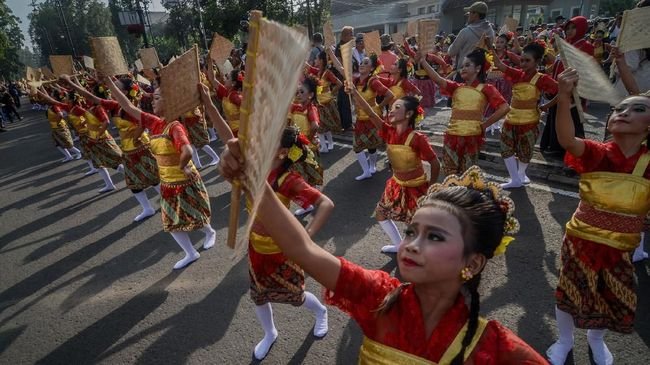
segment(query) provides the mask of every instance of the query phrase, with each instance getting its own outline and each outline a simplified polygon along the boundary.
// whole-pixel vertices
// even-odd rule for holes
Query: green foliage
[[[635,5],[638,0],[603,0],[600,5],[600,13],[604,15],[610,16],[614,16],[618,13],[634,8]]]
[[[37,6],[29,16],[30,22],[30,34],[34,43],[42,53],[42,63],[46,64],[50,54],[73,54],[61,16],[57,2],[61,3],[61,8],[67,22],[72,42],[77,56],[86,55],[92,55],[88,39],[95,36],[108,36],[115,35],[115,30],[111,21],[111,13],[108,7],[102,2],[98,0],[47,0]]]
[[[0,0],[0,75],[8,80],[17,78],[22,76],[24,66],[20,61],[20,51],[23,45],[24,38],[19,27],[20,20],[14,15],[4,0]]]

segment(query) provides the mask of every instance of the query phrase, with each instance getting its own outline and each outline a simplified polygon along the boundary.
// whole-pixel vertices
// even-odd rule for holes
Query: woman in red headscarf
[[[588,28],[587,19],[581,15],[573,18],[565,24],[566,41],[582,51],[592,56],[594,55],[594,46],[585,39]],[[556,124],[557,108],[553,102],[546,105],[549,109],[547,120],[540,143],[541,152],[558,153],[563,153],[564,150],[558,141],[556,130]],[[584,128],[580,120],[578,111],[574,101],[572,105],[571,112],[576,136],[580,138],[584,138]],[[558,55],[553,68],[553,78],[557,80],[560,73],[564,70],[564,66]],[[586,105],[586,100],[580,99],[583,109]]]

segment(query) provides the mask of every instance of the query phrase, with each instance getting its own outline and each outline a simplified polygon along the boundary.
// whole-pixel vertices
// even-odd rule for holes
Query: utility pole
[[[143,35],[144,44],[145,48],[149,48],[149,44],[146,29],[143,12],[141,5],[140,0],[136,0],[136,3],[137,11],[140,23],[142,25]]]
[[[77,56],[76,51],[73,40],[72,40],[68,24],[63,9],[63,7],[60,0],[56,0],[56,3],[58,7],[60,14],[69,43],[73,57],[76,58]]]

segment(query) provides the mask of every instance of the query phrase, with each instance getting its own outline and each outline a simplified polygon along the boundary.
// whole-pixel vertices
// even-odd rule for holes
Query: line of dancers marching
[[[641,244],[645,218],[650,210],[650,97],[646,94],[629,96],[617,105],[607,123],[614,140],[603,144],[577,137],[571,116],[572,92],[579,77],[574,69],[563,70],[557,81],[537,70],[546,53],[543,44],[533,43],[523,48],[518,68],[504,63],[496,50],[477,49],[462,60],[459,83],[439,75],[441,55],[408,49],[390,65],[384,65],[374,53],[362,59],[353,85],[341,81],[341,65],[331,49],[320,52],[313,65],[308,65],[293,102],[249,241],[250,295],[265,336],[252,351],[256,359],[264,359],[278,337],[270,303],[286,303],[307,308],[315,316],[314,337],[324,337],[328,332],[327,307],[304,287],[304,270],[325,287],[325,302],[347,313],[358,322],[365,336],[360,352],[360,363],[541,364],[548,361],[500,323],[480,317],[479,283],[487,260],[504,252],[518,228],[513,203],[501,189],[519,188],[531,182],[526,173],[538,135],[540,94],[556,94],[558,140],[567,152],[565,163],[580,174],[581,203],[566,227],[556,299],[556,315],[560,338],[546,353],[549,362],[562,365],[573,347],[573,328],[584,328],[596,364],[612,364],[613,358],[604,341],[605,330],[632,333],[637,302],[631,253]],[[160,117],[165,107],[159,79],[152,80],[152,89],[129,76],[116,78],[103,76],[60,77],[59,83],[42,87],[33,98],[49,105],[47,117],[55,144],[67,160],[83,158],[89,163],[87,175],[98,173],[104,182],[100,194],[117,189],[107,169],[122,171],[126,185],[143,209],[133,220],[139,221],[156,214],[145,192],[151,187],[159,194],[163,230],[170,233],[185,254],[173,267],[180,270],[200,258],[187,232],[204,232],[203,249],[214,247],[217,232],[210,226],[211,212],[208,193],[198,170],[219,164],[222,175],[232,181],[244,170],[237,136],[242,101],[243,67],[223,76],[209,60],[202,67],[201,106],[172,121]],[[333,214],[334,202],[321,191],[325,181],[320,155],[334,149],[332,134],[342,131],[335,95],[343,88],[352,98],[356,115],[353,149],[363,173],[355,178],[361,186],[377,172],[377,150],[385,146],[392,173],[376,206],[376,219],[390,240],[380,251],[395,253],[403,282],[382,271],[366,269],[322,249],[311,240]],[[409,74],[415,69],[453,100],[441,158],[434,152],[427,137],[416,128],[424,115],[417,86],[409,81]],[[487,181],[476,165],[486,129],[503,118],[502,155],[511,180],[501,185]],[[498,70],[512,83],[512,97],[508,101],[486,78],[489,72]],[[215,133],[227,144],[221,160],[209,144]],[[292,201],[300,207],[296,214],[314,214],[304,227],[288,209]],[[119,145],[109,132],[111,124],[118,128]],[[202,166],[198,148],[212,159]],[[79,149],[75,148],[70,129],[79,137]],[[403,237],[395,222],[407,224]],[[493,114],[483,116],[489,106]],[[445,178],[438,184],[441,170]]]

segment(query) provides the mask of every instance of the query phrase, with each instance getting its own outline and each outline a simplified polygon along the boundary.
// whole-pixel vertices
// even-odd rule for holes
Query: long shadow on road
[[[37,362],[37,364],[85,364],[96,363],[101,355],[143,319],[165,302],[169,294],[166,289],[181,273],[176,271],[169,274],[100,320],[83,330]],[[179,362],[166,362],[170,364]]]

